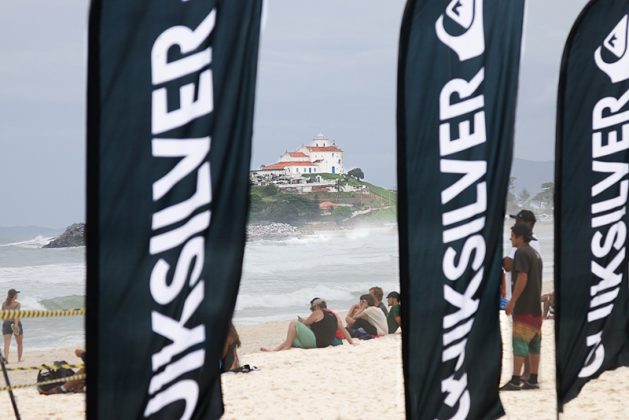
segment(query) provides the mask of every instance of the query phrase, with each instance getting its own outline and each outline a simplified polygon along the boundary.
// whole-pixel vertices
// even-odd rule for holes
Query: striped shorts
[[[539,355],[541,350],[541,341],[542,337],[541,332],[542,317],[529,314],[519,314],[517,315],[513,315],[513,330],[512,337],[513,351],[515,356],[526,357],[529,353]]]

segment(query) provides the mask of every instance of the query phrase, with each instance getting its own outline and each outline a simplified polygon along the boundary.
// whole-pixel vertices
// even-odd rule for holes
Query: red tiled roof
[[[319,208],[323,210],[323,209],[327,209],[332,208],[338,206],[337,204],[329,201],[324,201],[319,204]]]
[[[312,162],[302,161],[296,161],[298,162],[292,161],[294,162],[278,162],[261,168],[261,170],[275,170],[284,169],[285,167],[294,166],[316,166],[311,163]]]
[[[315,152],[328,152],[343,151],[335,146],[318,147],[314,146],[313,146],[306,146],[308,150]]]
[[[288,152],[289,156],[294,157],[308,157],[302,152]]]

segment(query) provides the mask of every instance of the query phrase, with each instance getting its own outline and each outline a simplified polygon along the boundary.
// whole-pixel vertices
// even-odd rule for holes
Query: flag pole
[[[21,419],[13,391],[10,382],[8,374],[6,368],[6,359],[2,356],[0,356],[0,363],[2,371],[4,376],[5,382],[8,388],[8,391],[15,416],[16,420],[20,420]]]

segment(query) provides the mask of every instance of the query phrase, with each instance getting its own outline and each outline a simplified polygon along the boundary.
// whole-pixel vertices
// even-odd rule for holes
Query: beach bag
[[[75,374],[74,370],[67,368],[60,367],[69,364],[65,361],[54,361],[53,366],[43,370],[39,370],[37,377],[37,383],[63,378],[71,376]],[[58,387],[64,384],[64,382],[55,382],[55,383],[40,385],[37,388],[40,394],[45,393],[56,387]]]

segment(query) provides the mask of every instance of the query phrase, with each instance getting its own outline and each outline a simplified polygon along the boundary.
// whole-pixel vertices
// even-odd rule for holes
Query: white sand
[[[227,419],[287,418],[326,419],[404,419],[404,396],[401,357],[401,335],[397,334],[360,343],[356,346],[345,345],[333,348],[306,350],[297,349],[276,353],[261,353],[257,351],[261,346],[275,346],[284,339],[288,321],[237,327],[244,345],[240,351],[241,362],[257,366],[262,370],[246,374],[223,374],[222,380]],[[586,385],[579,396],[567,405],[562,419],[625,419],[629,417],[629,367],[610,372],[605,372],[602,377]],[[501,398],[509,419],[554,419],[556,409],[554,359],[554,321],[545,321],[543,328],[542,358],[540,372],[541,390],[504,392]],[[39,395],[34,387],[15,390],[16,399],[23,419],[77,419],[85,417],[85,394]],[[57,360],[80,363],[73,353],[73,347],[51,351],[27,352],[23,363],[15,364],[15,352],[12,351],[10,367],[39,365]],[[510,321],[502,314],[501,323],[505,346],[501,384],[506,382],[511,374]],[[37,371],[10,372],[12,384],[26,384],[36,382]],[[0,419],[14,418],[8,392],[0,392]]]
[[[39,394],[34,386],[14,391],[19,411],[22,419],[27,420],[78,419],[85,418],[85,394],[59,394],[47,396]],[[9,356],[10,362],[8,368],[37,366],[43,364],[50,364],[55,361],[65,360],[70,364],[79,364],[83,362],[74,355],[74,348],[66,348],[47,351],[30,351],[25,352],[23,363],[16,363],[16,357],[15,347],[13,347]],[[31,370],[27,371],[12,371],[8,373],[12,385],[23,384],[31,384],[36,382],[38,370]],[[9,396],[8,391],[2,391],[0,395],[0,419],[8,419],[15,418]],[[5,386],[4,378],[1,374],[0,386]]]
[[[260,367],[260,371],[243,374],[223,374],[222,380],[227,419],[268,419],[287,418],[326,419],[404,419],[404,394],[401,357],[401,335],[397,334],[374,340],[362,342],[357,346],[344,345],[332,348],[307,350],[293,349],[277,353],[249,353],[261,346],[275,346],[283,340],[288,321],[251,326],[237,326],[243,344],[240,361]],[[604,373],[601,378],[587,384],[579,397],[568,404],[561,419],[625,419],[629,417],[629,378],[629,368]],[[540,370],[541,389],[537,390],[506,392],[500,394],[508,419],[554,419],[556,410],[554,356],[554,321],[546,321],[543,326],[542,360]],[[501,385],[511,377],[512,363],[510,336],[511,332],[510,319],[501,314],[501,327],[505,344]]]

